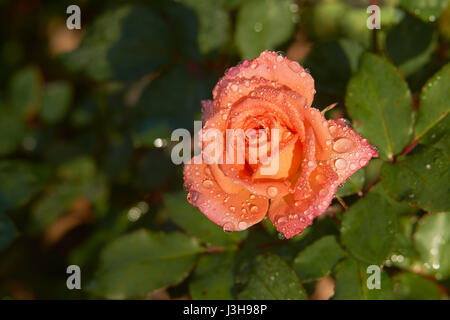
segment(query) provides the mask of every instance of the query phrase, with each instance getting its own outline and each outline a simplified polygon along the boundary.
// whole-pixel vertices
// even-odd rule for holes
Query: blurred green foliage
[[[447,0],[381,0],[381,29],[376,31],[366,28],[368,0],[214,0],[52,1],[6,0],[0,2],[0,254],[0,298],[96,298],[305,299],[317,296],[318,283],[326,277],[334,282],[334,299],[447,299],[450,282],[449,122],[450,96],[450,11]],[[308,68],[314,78],[317,91],[314,106],[321,109],[335,101],[339,104],[326,116],[351,118],[353,127],[378,148],[381,159],[373,160],[337,191],[345,205],[335,200],[326,214],[292,240],[282,240],[268,219],[244,232],[225,233],[186,201],[186,194],[182,189],[182,167],[171,164],[171,130],[181,127],[192,129],[193,121],[200,119],[200,100],[210,98],[214,84],[228,68],[242,60],[254,58],[265,49],[279,51]],[[82,291],[66,289],[66,267],[74,263],[82,268]],[[75,3],[81,7],[82,31],[66,29],[66,7]],[[381,290],[369,290],[366,285],[368,264],[381,266]]]

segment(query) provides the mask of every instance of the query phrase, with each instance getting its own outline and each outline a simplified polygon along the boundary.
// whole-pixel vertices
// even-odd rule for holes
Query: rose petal
[[[268,215],[278,231],[282,233],[287,238],[292,238],[293,236],[302,232],[304,228],[311,224],[314,218],[322,213],[327,209],[333,198],[339,184],[337,175],[331,167],[325,161],[316,161],[315,156],[315,145],[313,129],[309,128],[307,132],[306,144],[304,150],[304,156],[299,177],[296,183],[294,194],[280,199],[273,200],[270,205]]]
[[[234,231],[243,230],[259,222],[265,217],[268,206],[268,201],[266,198],[251,194],[247,189],[232,184],[231,180],[219,173],[218,168],[213,166],[212,171],[210,166],[206,164],[196,164],[192,161],[184,166],[184,176],[185,186],[188,190],[191,204],[198,207],[200,211],[212,221],[228,231]],[[223,187],[229,191],[233,191],[235,193],[228,193],[221,188]]]
[[[328,120],[328,127],[333,139],[332,146],[332,152],[329,163],[333,166],[339,177],[339,183],[344,183],[347,178],[362,167],[366,166],[372,157],[378,157],[376,150],[370,144],[367,139],[363,139],[357,132],[347,126],[343,120],[344,119],[335,120]]]
[[[274,52],[263,51],[260,56],[250,61],[245,61],[236,67],[230,68],[227,74],[219,82],[216,86],[213,92],[214,100],[226,84],[234,81],[238,78],[243,78],[250,79],[254,77],[262,78],[285,86],[297,92],[306,98],[308,106],[311,106],[315,92],[313,78],[296,62],[283,57]]]

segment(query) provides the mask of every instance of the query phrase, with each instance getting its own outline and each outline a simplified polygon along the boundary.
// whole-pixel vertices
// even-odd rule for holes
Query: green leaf
[[[432,26],[409,14],[405,14],[401,22],[389,30],[386,39],[386,50],[389,56],[398,68],[408,76],[417,71],[427,63],[437,46],[437,35]]]
[[[312,75],[315,80],[317,90],[324,93],[337,94],[343,95],[348,81],[357,68],[359,58],[364,49],[357,43],[353,41],[345,39],[341,39],[317,44],[314,46],[302,65],[310,70]]]
[[[217,1],[203,0],[181,0],[180,2],[193,9],[197,14],[200,26],[198,34],[198,41],[201,53],[208,53],[214,50],[222,48],[226,44],[229,39],[230,33],[230,18],[227,11],[223,7],[222,1],[218,0]]]
[[[72,88],[69,83],[61,81],[57,82],[48,83],[45,88],[43,96],[42,107],[40,116],[46,123],[51,124],[61,120],[64,116],[71,102],[73,92]]]
[[[90,28],[77,49],[63,56],[64,64],[73,71],[82,72],[97,80],[106,80],[115,79],[128,81],[137,79],[146,74],[157,71],[169,61],[169,26],[155,11],[143,6],[124,5],[106,12],[96,19]]]
[[[403,300],[439,300],[442,296],[438,286],[434,283],[416,274],[410,273],[404,273],[397,274],[393,278],[394,284],[394,294],[396,299]]]
[[[71,183],[64,183],[50,189],[47,194],[38,201],[34,206],[31,213],[31,219],[30,232],[35,233],[40,231],[51,225],[51,223],[64,214],[69,210],[77,198],[79,198],[81,193],[79,185]]]
[[[375,276],[374,271],[368,269],[369,266],[365,264],[361,264],[352,259],[347,259],[336,265],[334,272],[336,281],[335,282],[335,294],[332,299],[337,300],[364,299],[369,300],[387,300],[393,299],[393,288],[390,278],[384,270],[380,268],[380,287],[369,289],[368,282],[373,285],[374,279],[368,277]]]
[[[449,146],[443,144],[426,147],[414,154],[405,157],[394,164],[386,162],[382,169],[382,183],[388,194],[392,197],[400,201],[405,201],[418,206],[428,211],[434,212],[450,210],[450,202],[448,184],[450,178],[449,153]],[[448,144],[448,141],[443,142]]]
[[[359,199],[356,203],[352,205],[348,211],[344,213],[341,230],[342,241],[346,248],[354,257],[363,262],[374,264],[380,264],[387,258],[393,247],[395,239],[396,220],[394,208],[390,203],[376,192],[370,192],[363,198]]]
[[[368,280],[370,284],[374,284],[374,278],[369,279],[369,277],[376,275],[373,270],[371,271],[368,269],[369,265],[365,264],[361,264],[360,269],[362,292],[363,298],[367,300],[394,300],[393,285],[391,280],[386,272],[381,267],[379,272],[380,280],[380,288],[376,288],[369,289]]]
[[[20,145],[22,141],[24,135],[25,129],[25,124],[20,115],[10,108],[0,105],[0,155],[5,155],[14,152]]]
[[[353,127],[373,144],[379,148],[380,157],[384,159],[391,159],[396,154],[400,153],[403,149],[410,142],[412,134],[412,101],[411,94],[406,83],[399,75],[395,68],[386,61],[372,54],[367,53],[362,56],[358,73],[351,79],[347,87],[346,102],[348,111],[353,120]]]
[[[192,298],[198,300],[228,300],[233,299],[232,292],[234,281],[233,269],[234,265],[234,251],[225,251],[225,253],[204,255],[200,258],[197,266],[194,272],[193,277],[189,284],[189,287]]]
[[[421,137],[447,115],[450,109],[449,100],[450,102],[450,64],[447,64],[431,78],[427,81],[422,90],[420,97],[420,104],[415,125],[415,137]]]
[[[362,295],[361,290],[361,281],[359,271],[359,265],[355,260],[351,259],[346,259],[341,262],[337,264],[334,270],[335,278],[334,296],[333,297],[334,300],[360,300]]]
[[[195,114],[199,112],[200,108],[199,101],[210,95],[212,84],[209,77],[199,78],[190,74],[186,66],[180,65],[176,65],[164,72],[145,87],[139,100],[134,109],[133,134],[133,138],[143,142],[147,145],[153,143],[152,137],[161,134],[160,138],[165,138],[170,139],[170,130],[181,127],[189,129],[193,126],[192,121]]]
[[[337,262],[346,256],[344,251],[337,242],[334,236],[325,236],[307,247],[297,255],[292,265],[297,274],[302,281],[320,278],[329,274],[331,270]]]
[[[22,205],[29,201],[34,194],[42,188],[48,177],[48,171],[46,168],[37,166],[23,161],[9,161],[5,160],[0,162],[0,212]]]
[[[412,239],[415,223],[418,217],[414,216],[406,216],[398,218],[398,230],[396,235],[397,237],[395,252],[398,259],[393,259],[394,254],[391,258],[392,262],[394,262],[396,266],[400,266],[409,265],[410,261],[404,261],[414,257],[418,256],[418,253],[414,246],[413,239]],[[401,258],[399,259],[399,255]]]
[[[251,59],[257,57],[263,50],[272,50],[287,41],[293,35],[296,18],[296,13],[292,12],[292,0],[267,0],[263,1],[257,0],[250,0],[245,2],[238,12],[236,30],[236,35],[235,42],[243,59]]]
[[[57,173],[58,177],[62,179],[76,182],[77,181],[85,182],[91,180],[95,176],[96,172],[96,168],[94,160],[90,157],[86,156],[81,156],[74,159],[72,159],[64,163],[57,169]]]
[[[0,251],[6,248],[17,238],[18,234],[18,233],[14,225],[8,217],[4,214],[0,212]]]
[[[450,130],[450,118],[447,113],[447,115],[439,121],[432,127],[431,126],[429,131],[428,131],[420,138],[419,143],[425,145],[439,145],[441,141],[445,141],[448,137]]]
[[[401,0],[400,4],[405,8],[419,17],[425,21],[433,22],[437,20],[441,14],[448,4],[448,0],[432,0],[434,1],[428,0],[429,1],[421,0]]]
[[[242,241],[247,235],[247,231],[241,232],[225,233],[222,228],[217,225],[204,216],[198,209],[187,202],[185,192],[178,192],[180,193],[165,194],[164,199],[171,219],[177,224],[189,233],[208,245],[221,246],[232,246]]]
[[[183,234],[177,232],[171,233],[154,232],[139,230],[119,238],[107,246],[100,255],[100,266],[93,281],[88,289],[98,295],[113,299],[121,299],[145,296],[156,289],[180,283],[189,273],[197,259],[197,255],[203,250],[195,240]]]
[[[42,91],[42,82],[40,73],[36,67],[27,67],[15,73],[11,81],[9,94],[10,106],[15,109],[18,113],[23,114],[30,112],[31,110],[39,107]]]
[[[241,287],[237,295],[239,299],[258,300],[303,300],[308,298],[295,272],[289,267],[287,263],[278,256],[273,254],[266,255],[258,255],[253,262],[244,263],[241,267],[240,273],[237,280]]]
[[[431,274],[435,275],[438,280],[444,279],[450,277],[450,212],[425,215],[420,221],[414,236],[415,244],[419,252],[426,271]]]
[[[348,179],[347,180],[343,186],[337,190],[337,194],[341,197],[343,197],[355,194],[362,194],[363,186],[364,188],[365,176],[365,170],[366,169],[362,168],[356,172]]]

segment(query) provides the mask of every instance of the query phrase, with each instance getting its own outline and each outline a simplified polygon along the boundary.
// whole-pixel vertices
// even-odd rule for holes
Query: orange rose
[[[360,168],[367,165],[370,159],[377,156],[377,152],[368,142],[345,124],[343,120],[326,120],[319,110],[311,107],[315,91],[313,78],[297,63],[272,52],[266,51],[253,61],[245,61],[239,65],[230,69],[213,90],[213,101],[203,101],[203,131],[210,129],[218,130],[225,137],[227,129],[253,129],[264,130],[270,134],[270,130],[276,128],[279,133],[278,169],[275,173],[268,175],[261,174],[261,168],[267,163],[248,163],[248,152],[245,153],[245,163],[200,163],[193,161],[185,165],[184,172],[185,186],[189,192],[188,200],[212,221],[230,231],[243,230],[261,221],[267,215],[279,231],[288,239],[300,233],[319,215],[327,209],[333,198],[339,185]],[[208,144],[204,144],[202,154],[195,157],[202,157]]]

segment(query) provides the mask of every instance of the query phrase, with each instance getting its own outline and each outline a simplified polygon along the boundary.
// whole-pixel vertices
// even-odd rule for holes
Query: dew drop
[[[329,130],[331,134],[335,133],[336,129],[336,127],[337,126],[333,125],[329,127]]]
[[[295,61],[291,61],[288,65],[291,70],[297,73],[301,70],[301,69],[300,65],[296,62]]]
[[[283,216],[283,217],[278,218],[277,223],[281,226],[285,224],[287,222],[287,218]]]
[[[269,197],[275,197],[278,193],[278,189],[275,187],[272,186],[267,188],[267,193]]]
[[[233,223],[229,222],[226,222],[223,226],[223,231],[227,233],[231,233],[234,228]]]
[[[240,230],[243,230],[247,228],[247,223],[244,221],[240,221],[242,222],[239,222],[238,226]]]
[[[346,160],[341,158],[340,158],[335,161],[335,166],[338,170],[342,170],[346,168],[347,164]]]
[[[230,206],[229,209],[231,212],[235,212],[235,210],[236,210],[234,206]]]
[[[253,213],[257,213],[259,209],[255,204],[254,206],[252,206],[250,207],[250,211]]]
[[[361,158],[359,161],[359,163],[362,167],[366,165],[367,165],[368,161],[369,160],[365,158]]]
[[[211,188],[213,186],[213,182],[210,180],[204,180],[203,183],[202,183],[205,188]]]
[[[338,153],[344,153],[348,152],[352,149],[354,145],[352,141],[350,139],[346,138],[341,138],[337,140],[336,140],[333,146],[333,150]]]
[[[254,25],[254,31],[257,32],[261,32],[263,28],[263,24],[259,22],[256,22]]]

